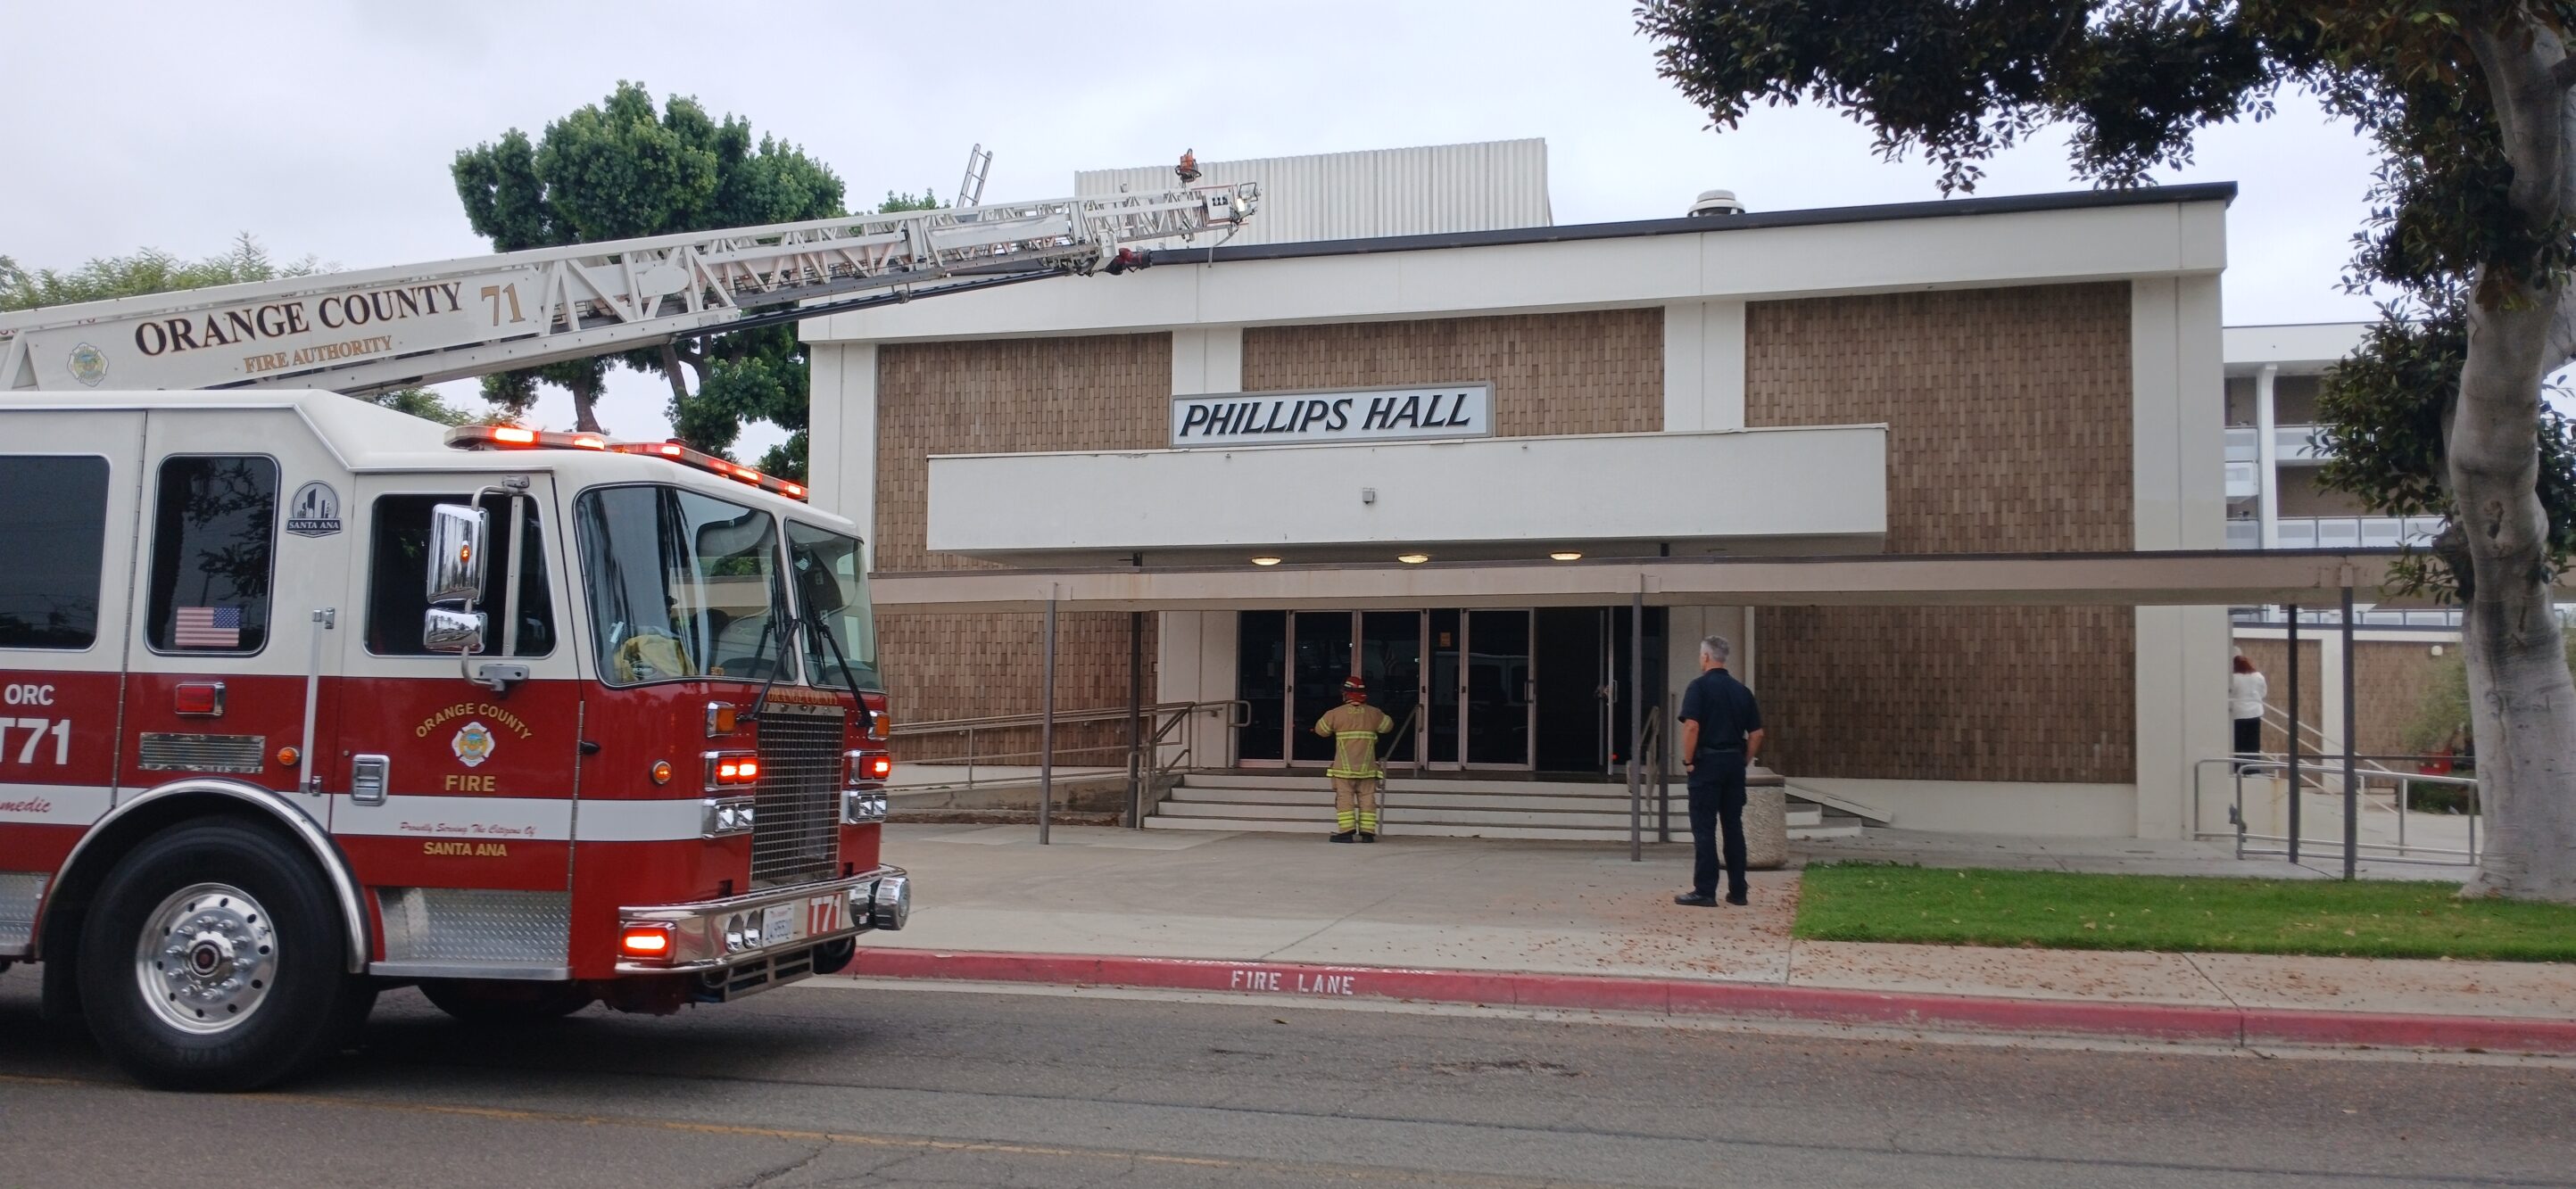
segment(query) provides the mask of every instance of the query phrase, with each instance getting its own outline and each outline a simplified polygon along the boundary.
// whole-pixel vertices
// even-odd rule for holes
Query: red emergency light
[[[765,474],[753,468],[673,442],[616,442],[596,434],[541,431],[513,425],[470,425],[452,428],[444,439],[448,446],[463,449],[574,449],[658,457],[736,480],[765,491],[802,502],[809,498],[806,486]]]
[[[705,787],[710,790],[727,786],[750,785],[758,783],[762,766],[754,754],[735,752],[706,752],[704,756]]]

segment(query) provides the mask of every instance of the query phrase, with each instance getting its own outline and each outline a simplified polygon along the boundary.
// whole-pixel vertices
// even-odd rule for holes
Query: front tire
[[[596,997],[577,983],[528,982],[504,980],[436,980],[425,980],[419,984],[424,996],[444,1013],[464,1023],[491,1025],[531,1024],[558,1019],[588,1006]]]
[[[374,996],[371,983],[345,973],[346,948],[337,904],[309,857],[271,832],[240,823],[212,821],[176,826],[146,840],[111,869],[82,934],[77,974],[91,1030],[107,1054],[140,1082],[171,1089],[228,1091],[258,1088],[290,1076],[331,1054],[364,1018]]]

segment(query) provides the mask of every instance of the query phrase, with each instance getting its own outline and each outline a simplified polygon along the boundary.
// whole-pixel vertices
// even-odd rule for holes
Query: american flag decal
[[[186,649],[235,649],[240,647],[242,613],[239,607],[179,607],[176,616],[175,647]]]

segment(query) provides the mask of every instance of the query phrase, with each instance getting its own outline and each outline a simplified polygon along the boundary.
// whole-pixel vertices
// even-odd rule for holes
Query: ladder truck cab
[[[861,932],[904,927],[911,885],[878,855],[891,762],[861,541],[851,523],[808,506],[799,485],[681,446],[497,425],[448,429],[344,395],[463,378],[926,296],[1150,264],[1134,245],[1240,227],[1258,191],[1245,184],[692,232],[0,314],[0,964],[39,962],[48,1017],[81,1016],[109,1054],[147,1082],[238,1089],[277,1081],[337,1048],[386,986],[415,983],[442,1009],[469,1020],[542,1019],[598,1002],[643,1013],[731,999],[851,964]]]
[[[644,1013],[730,999],[850,965],[860,933],[904,926],[911,896],[905,872],[878,859],[890,758],[860,541],[849,523],[803,504],[799,486],[679,446],[487,426],[445,428],[331,392],[82,394],[0,407],[0,952],[0,961],[41,961],[48,1014],[79,1013],[112,1056],[147,1081],[182,1086],[255,1086],[335,1050],[383,987],[416,982],[438,1006],[467,1019],[543,1018],[593,1002]]]

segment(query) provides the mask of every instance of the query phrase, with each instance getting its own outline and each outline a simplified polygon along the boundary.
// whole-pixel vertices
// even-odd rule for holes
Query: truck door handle
[[[389,759],[386,755],[364,754],[353,757],[351,798],[354,805],[380,805],[386,802]]]

